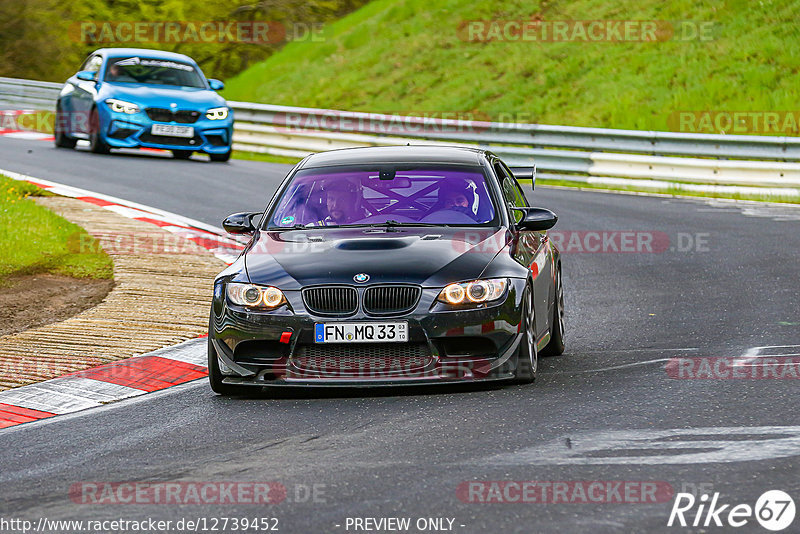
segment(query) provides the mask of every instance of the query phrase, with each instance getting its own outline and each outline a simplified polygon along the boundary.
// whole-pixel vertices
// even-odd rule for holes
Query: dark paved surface
[[[565,253],[563,260],[567,302],[567,351],[563,356],[545,359],[536,385],[450,390],[398,390],[380,393],[270,394],[243,400],[215,397],[203,381],[88,412],[0,431],[0,517],[33,519],[187,519],[223,517],[278,517],[281,533],[364,532],[347,526],[347,517],[398,517],[454,519],[453,532],[715,532],[723,529],[665,527],[673,501],[643,504],[483,504],[462,502],[455,491],[461,482],[474,480],[561,481],[647,481],[668,483],[676,492],[702,484],[721,495],[720,503],[753,505],[764,490],[779,489],[800,498],[798,384],[796,380],[679,380],[669,378],[660,359],[681,356],[739,356],[752,346],[800,344],[798,253],[800,249],[800,210],[767,206],[754,208],[694,201],[540,188],[534,201],[559,213],[558,230],[663,232],[671,242],[662,253]],[[47,143],[0,139],[0,167],[127,198],[213,223],[231,211],[261,208],[286,167],[239,161],[227,166],[138,156],[112,157],[56,151]],[[289,488],[289,500],[277,505],[89,505],[73,503],[68,495],[71,484],[84,481],[277,481]],[[295,493],[316,483],[325,490],[315,501],[298,502]],[[688,429],[691,435],[669,437],[657,432],[666,429]],[[702,245],[689,251],[676,250],[691,237],[696,244],[699,232]],[[752,519],[737,532],[766,532]],[[778,353],[800,353],[796,348],[770,349]],[[608,435],[610,431],[634,431],[636,435]]]

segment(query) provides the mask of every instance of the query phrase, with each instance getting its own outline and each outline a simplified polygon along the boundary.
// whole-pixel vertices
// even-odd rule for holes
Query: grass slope
[[[328,27],[325,42],[297,42],[228,81],[225,96],[232,100],[353,110],[407,113],[424,112],[475,112],[496,117],[515,113],[517,121],[600,127],[666,130],[672,112],[690,110],[763,111],[797,109],[800,92],[800,27],[796,22],[800,0],[782,0],[705,2],[689,0],[557,0],[551,1],[377,0]],[[459,37],[459,24],[474,20],[517,20],[533,18],[551,21],[576,20],[610,20],[713,21],[712,40],[649,42],[467,42]]]
[[[0,285],[11,275],[50,273],[80,278],[111,279],[113,272],[113,264],[110,257],[103,252],[94,252],[99,248],[83,229],[27,198],[41,194],[41,190],[30,184],[0,176],[0,262]],[[81,243],[87,246],[81,251]]]

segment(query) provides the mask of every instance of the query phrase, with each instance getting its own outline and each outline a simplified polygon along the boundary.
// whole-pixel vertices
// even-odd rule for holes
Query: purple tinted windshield
[[[482,169],[469,167],[421,168],[410,170],[397,170],[381,167],[381,169],[311,169],[298,172],[277,203],[268,226],[274,228],[381,224],[390,221],[402,224],[465,225],[485,225],[495,221],[495,211]]]

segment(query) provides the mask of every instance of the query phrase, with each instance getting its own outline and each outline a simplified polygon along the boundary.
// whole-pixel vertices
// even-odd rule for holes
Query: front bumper
[[[111,111],[107,106],[101,106],[100,111],[101,126],[104,140],[111,148],[137,148],[141,147],[168,150],[189,150],[220,154],[230,152],[232,143],[233,123],[232,111],[226,120],[209,120],[203,115],[194,123],[159,122],[151,120],[144,111],[133,114],[126,114]],[[151,131],[154,124],[189,126],[194,128],[194,137],[186,138],[153,135]]]
[[[497,381],[512,378],[516,361],[513,357],[521,341],[522,296],[525,280],[513,279],[503,300],[490,306],[455,311],[435,301],[440,289],[423,289],[419,303],[412,312],[396,317],[373,317],[360,312],[342,319],[315,316],[306,311],[299,291],[284,291],[289,303],[274,312],[256,312],[229,304],[220,290],[215,291],[209,335],[210,347],[216,355],[226,384],[256,386],[383,386]],[[314,344],[314,327],[315,323],[358,322],[392,322],[407,321],[409,338],[408,343]]]

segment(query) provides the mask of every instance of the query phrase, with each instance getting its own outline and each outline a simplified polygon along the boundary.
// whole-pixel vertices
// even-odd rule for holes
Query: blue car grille
[[[177,110],[173,111],[169,109],[161,108],[147,108],[145,111],[151,120],[159,122],[174,122],[186,124],[195,123],[200,117],[200,112],[192,110]]]
[[[193,138],[186,138],[167,136],[153,135],[148,132],[145,132],[139,136],[140,141],[145,143],[166,145],[171,146],[184,146],[191,147],[195,146],[197,147],[202,146],[203,142],[202,138],[196,134]]]

